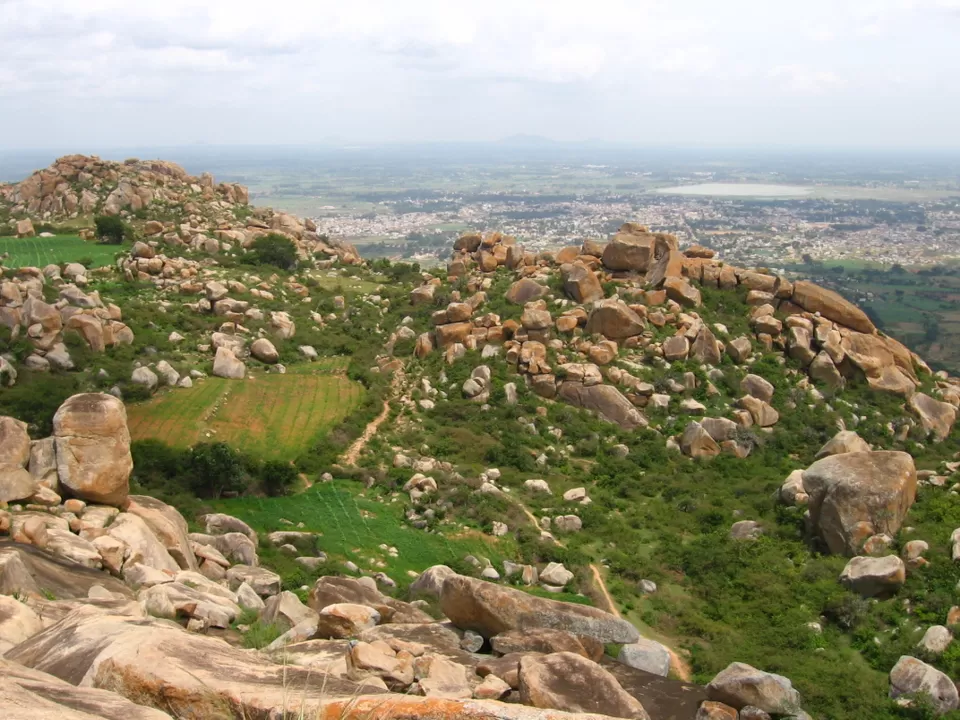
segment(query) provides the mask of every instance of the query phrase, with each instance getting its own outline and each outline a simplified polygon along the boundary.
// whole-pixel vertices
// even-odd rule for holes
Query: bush
[[[105,244],[110,244],[119,245],[126,239],[132,238],[132,229],[120,218],[116,216],[111,216],[99,215],[94,218],[96,235],[101,242]]]
[[[243,458],[227,444],[222,442],[199,443],[192,448],[187,460],[192,490],[199,496],[218,498],[225,492],[230,491],[238,492],[244,489],[244,467]]]
[[[295,267],[297,262],[297,256],[296,249],[292,241],[281,235],[274,233],[270,233],[255,240],[251,247],[254,263],[272,265],[285,270],[289,270]]]
[[[297,480],[297,471],[291,464],[279,461],[266,461],[263,466],[260,474],[263,491],[270,497],[286,496]]]

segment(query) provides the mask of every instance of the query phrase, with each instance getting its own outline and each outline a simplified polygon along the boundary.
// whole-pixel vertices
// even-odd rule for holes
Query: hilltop
[[[17,184],[0,186],[0,223],[24,241],[54,243],[61,234],[93,237],[98,217],[119,218],[126,230],[110,264],[67,262],[6,267],[0,293],[3,455],[0,563],[0,663],[21,689],[55,703],[60,679],[89,686],[90,702],[128,716],[251,717],[289,711],[526,718],[520,702],[558,718],[586,713],[635,718],[913,718],[958,715],[955,571],[960,516],[956,422],[960,383],[881,332],[857,305],[808,280],[727,264],[711,250],[628,221],[613,236],[538,254],[498,232],[462,234],[442,269],[361,259],[351,245],[319,235],[311,221],[249,204],[246,189],[163,162],[68,156]]]

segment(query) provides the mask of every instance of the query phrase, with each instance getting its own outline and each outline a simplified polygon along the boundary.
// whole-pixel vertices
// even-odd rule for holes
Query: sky
[[[211,144],[264,145],[497,140],[522,133],[563,141],[601,141],[648,146],[928,149],[960,149],[960,0],[485,0],[471,3],[448,0],[161,0],[0,0],[0,149],[69,148]]]

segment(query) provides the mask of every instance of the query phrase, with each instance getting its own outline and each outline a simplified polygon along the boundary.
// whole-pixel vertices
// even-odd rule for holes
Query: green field
[[[57,264],[75,262],[81,262],[91,267],[97,267],[113,264],[116,254],[126,249],[124,246],[107,245],[85,240],[75,235],[62,235],[50,238],[22,238],[0,237],[0,253],[9,255],[2,263],[8,267],[32,266],[41,268],[49,264]]]
[[[407,570],[419,572],[435,564],[448,564],[471,554],[488,558],[498,566],[503,558],[512,559],[516,550],[511,539],[496,539],[452,525],[442,533],[426,533],[408,526],[403,517],[407,496],[375,495],[358,482],[338,480],[331,483],[319,483],[301,494],[277,498],[259,498],[249,497],[217,501],[213,505],[215,510],[236,516],[263,532],[290,529],[289,525],[280,522],[281,518],[296,524],[302,522],[306,531],[323,533],[318,543],[321,550],[333,556],[352,560],[362,567],[370,567],[370,560],[381,560],[387,565],[383,570],[399,581]],[[397,548],[399,557],[392,558],[378,547],[383,544]]]
[[[343,362],[338,358],[304,367],[310,372],[250,376],[242,381],[210,377],[197,382],[193,388],[168,390],[145,402],[128,406],[128,417],[131,435],[134,440],[157,439],[175,447],[185,448],[201,441],[224,441],[236,448],[265,459],[291,459],[310,447],[320,433],[340,421],[360,403],[363,387],[342,375]]]

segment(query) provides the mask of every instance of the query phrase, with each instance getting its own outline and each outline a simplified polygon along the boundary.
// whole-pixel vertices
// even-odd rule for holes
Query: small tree
[[[96,236],[102,243],[118,245],[131,235],[130,227],[120,218],[115,216],[100,215],[95,217]]]
[[[261,473],[262,486],[264,491],[268,496],[275,497],[286,495],[295,483],[297,476],[296,469],[288,463],[279,461],[266,461],[263,466]]]
[[[287,270],[291,269],[296,265],[297,259],[296,248],[291,240],[277,233],[270,233],[255,240],[251,247],[255,263],[271,265]]]
[[[192,489],[197,496],[218,498],[226,491],[239,491],[244,489],[244,471],[242,457],[223,441],[213,443],[199,443],[191,449],[188,459],[188,464]]]

